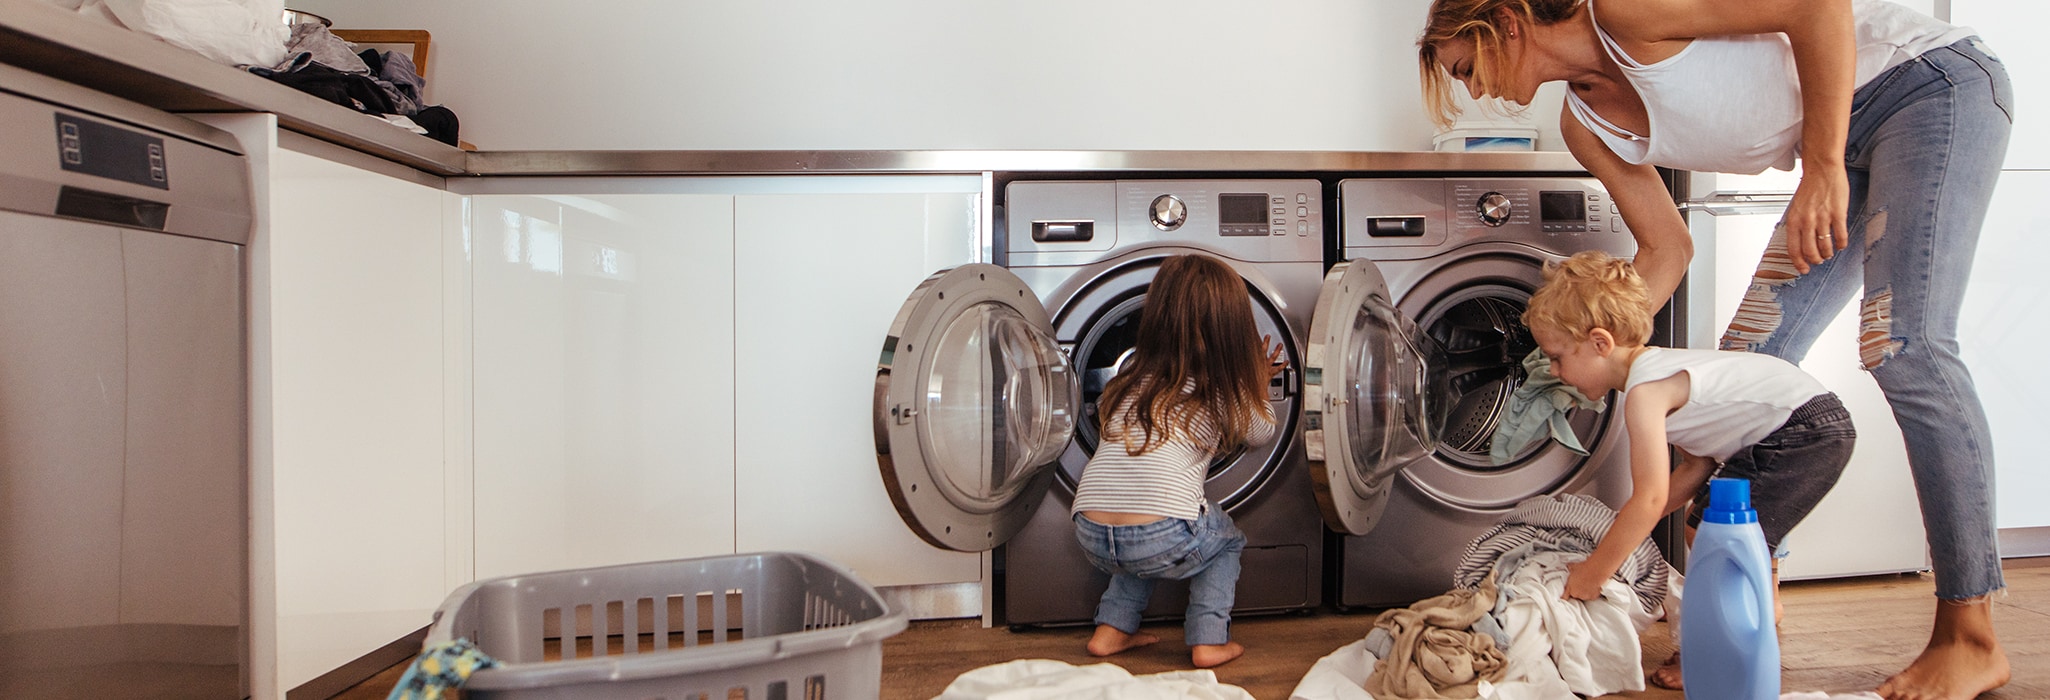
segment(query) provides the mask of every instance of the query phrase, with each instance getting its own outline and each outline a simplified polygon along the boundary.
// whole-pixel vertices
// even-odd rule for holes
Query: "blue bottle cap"
[[[1709,481],[1709,504],[1703,515],[1703,522],[1711,523],[1734,524],[1752,523],[1757,521],[1757,514],[1751,505],[1750,482],[1744,479],[1716,478]]]

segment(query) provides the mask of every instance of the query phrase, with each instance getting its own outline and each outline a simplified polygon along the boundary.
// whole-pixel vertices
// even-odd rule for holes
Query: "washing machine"
[[[1387,458],[1331,462],[1325,481],[1352,486],[1331,490],[1348,494],[1357,513],[1349,516],[1333,498],[1319,500],[1338,533],[1331,546],[1332,600],[1339,609],[1401,606],[1450,590],[1455,567],[1469,541],[1502,520],[1518,501],[1544,494],[1587,493],[1617,508],[1629,497],[1628,447],[1616,396],[1608,396],[1607,411],[1574,409],[1568,417],[1585,455],[1546,439],[1497,464],[1489,454],[1508,399],[1526,377],[1520,362],[1537,345],[1519,319],[1547,264],[1583,250],[1601,250],[1618,257],[1634,256],[1635,242],[1599,182],[1584,178],[1415,178],[1342,180],[1339,184],[1339,267],[1377,267],[1396,315],[1412,324],[1429,366],[1418,375],[1427,405],[1416,408],[1430,432],[1405,451],[1387,451]]]
[[[1243,277],[1259,331],[1283,345],[1290,367],[1269,385],[1268,400],[1282,422],[1276,440],[1216,457],[1207,474],[1206,495],[1227,510],[1247,537],[1234,611],[1241,613],[1305,610],[1324,603],[1325,528],[1313,495],[1300,426],[1305,338],[1324,273],[1324,187],[1317,179],[1016,181],[1005,186],[1003,265],[974,264],[935,273],[916,289],[893,323],[878,368],[875,414],[878,452],[886,488],[909,527],[935,546],[966,551],[1000,548],[994,582],[995,614],[1012,627],[1088,624],[1108,578],[1088,563],[1075,541],[1069,513],[1075,486],[1098,442],[1097,396],[1133,347],[1147,289],[1163,258],[1196,252],[1221,258]],[[1187,604],[1187,584],[1165,580],[1156,588],[1146,615],[1155,619],[1179,618]]]

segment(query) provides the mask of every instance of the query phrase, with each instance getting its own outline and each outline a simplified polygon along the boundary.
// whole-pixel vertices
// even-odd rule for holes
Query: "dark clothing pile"
[[[457,145],[459,124],[455,114],[443,106],[423,106],[424,81],[405,54],[366,49],[357,54],[350,43],[341,39],[316,22],[294,25],[284,61],[274,67],[248,66],[248,71],[327,101],[367,114],[383,117],[391,114],[404,120],[386,119],[400,125],[414,125],[427,136],[452,146]]]

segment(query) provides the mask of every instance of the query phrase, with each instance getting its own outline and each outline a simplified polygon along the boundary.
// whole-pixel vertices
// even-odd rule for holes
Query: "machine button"
[[[1506,223],[1513,214],[1513,204],[1508,197],[1498,192],[1491,191],[1479,198],[1476,203],[1476,212],[1481,222],[1490,227],[1498,227]]]
[[[1307,217],[1309,214],[1309,209],[1305,206],[1298,206],[1296,215],[1299,217]]]
[[[1296,202],[1299,204],[1306,204],[1310,197],[1305,193],[1298,193],[1296,196]]]
[[[1176,195],[1164,194],[1154,198],[1149,208],[1149,219],[1156,228],[1165,231],[1172,231],[1182,226],[1187,221],[1187,207]]]
[[[1623,230],[1623,221],[1619,218],[1612,218],[1610,221],[1610,230],[1614,232],[1619,232]]]

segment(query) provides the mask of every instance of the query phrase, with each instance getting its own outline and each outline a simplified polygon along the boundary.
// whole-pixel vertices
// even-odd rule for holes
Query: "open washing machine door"
[[[1337,264],[1325,276],[1312,320],[1304,367],[1304,418],[1306,446],[1316,498],[1329,527],[1355,536],[1371,532],[1382,516],[1398,471],[1434,452],[1445,411],[1441,408],[1443,356],[1434,340],[1420,332],[1412,320],[1395,307],[1380,269],[1370,260],[1358,259]]]
[[[986,551],[1003,543],[1025,525],[1052,482],[1052,469],[1073,435],[1080,393],[1075,376],[1054,340],[1049,314],[1024,281],[1000,266],[976,263],[937,272],[916,287],[893,321],[878,361],[873,414],[877,452],[883,482],[900,516],[915,533],[934,546],[957,551]]]

